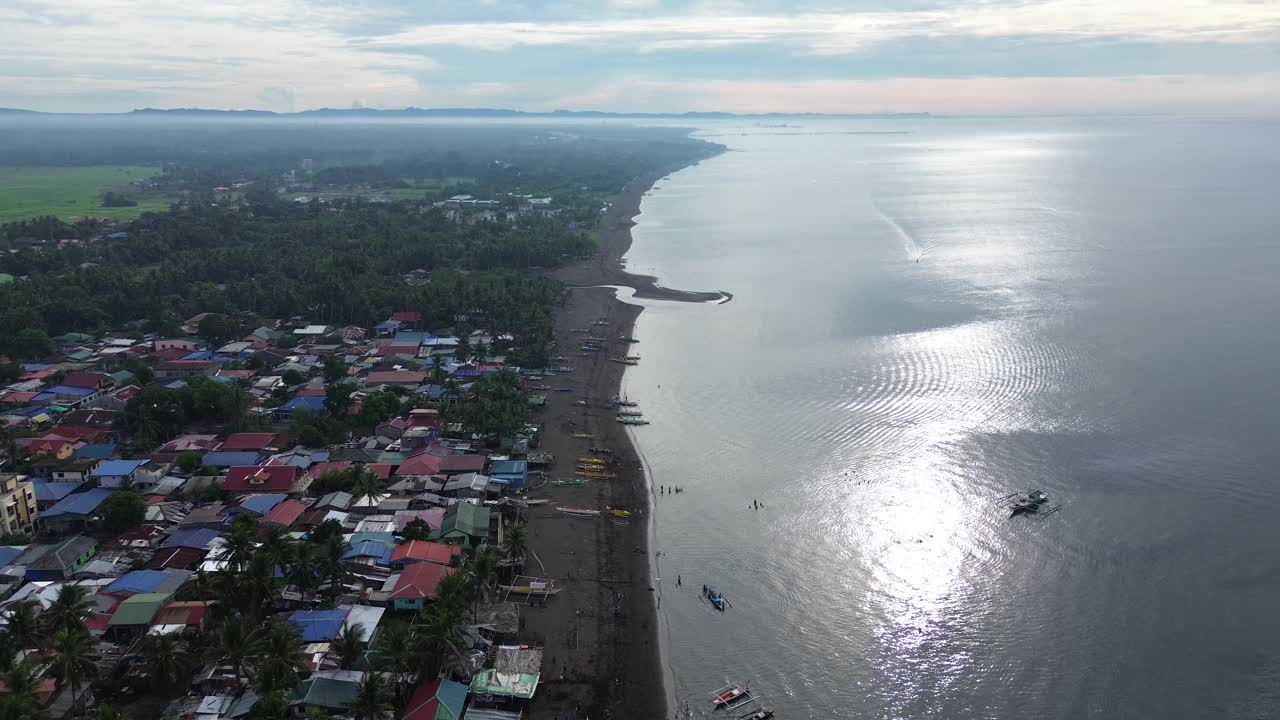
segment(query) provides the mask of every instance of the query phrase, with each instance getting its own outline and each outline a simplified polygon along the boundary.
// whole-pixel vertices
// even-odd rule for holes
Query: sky
[[[629,111],[1040,113],[1085,112],[1184,112],[1280,114],[1280,0],[848,0],[839,3],[792,0],[580,0],[506,2],[500,0],[4,0],[0,5],[0,106],[58,112],[118,112],[146,106],[293,111],[326,107],[495,107],[542,111],[558,109]]]

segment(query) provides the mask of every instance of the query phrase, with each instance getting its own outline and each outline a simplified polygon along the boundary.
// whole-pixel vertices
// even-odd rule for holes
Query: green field
[[[88,167],[0,167],[0,224],[39,216],[52,215],[68,221],[86,216],[128,219],[136,217],[145,212],[167,209],[171,201],[161,196],[144,193],[128,186],[130,181],[158,174],[158,168],[126,166],[96,166]],[[108,190],[117,190],[139,203],[136,207],[101,208],[101,195]]]

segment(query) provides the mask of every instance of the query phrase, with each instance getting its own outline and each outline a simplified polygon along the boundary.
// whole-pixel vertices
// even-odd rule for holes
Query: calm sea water
[[[1280,238],[1280,123],[1264,120],[1144,119],[807,122],[785,129],[739,123],[702,130],[734,151],[661,181],[644,203],[629,264],[675,288],[732,290],[737,298],[720,307],[651,303],[637,326],[642,365],[628,371],[625,386],[655,424],[635,432],[656,483],[685,490],[655,498],[664,640],[677,698],[710,717],[707,692],[730,680],[749,682],[784,718],[1251,718],[1280,716]],[[1035,485],[1064,507],[1049,519],[1010,518],[995,497]],[[734,606],[722,615],[697,597],[703,582],[719,586]],[[903,130],[899,135],[842,134],[853,131]]]

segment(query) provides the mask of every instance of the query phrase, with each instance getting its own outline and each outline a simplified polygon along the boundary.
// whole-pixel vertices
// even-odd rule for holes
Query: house
[[[97,549],[97,542],[91,538],[79,535],[75,535],[55,543],[31,545],[12,564],[28,566],[25,578],[28,582],[68,580],[93,557]]]
[[[210,603],[206,601],[172,601],[163,606],[152,620],[149,634],[167,634],[189,631],[202,631],[206,625]]]
[[[106,594],[127,597],[144,593],[162,593],[171,594],[175,592],[191,578],[194,573],[188,570],[172,569],[155,570],[151,569],[129,571],[112,581],[102,592]]]
[[[314,510],[329,509],[344,511],[349,507],[353,499],[350,493],[343,491],[336,491],[320,497],[310,508]]]
[[[467,685],[444,678],[436,678],[420,685],[416,688],[402,715],[400,720],[458,720],[462,718],[469,690]]]
[[[82,404],[88,403],[96,398],[101,394],[98,389],[92,388],[73,387],[65,385],[57,385],[45,389],[32,400],[34,404],[54,404],[66,407],[78,407]]]
[[[33,459],[33,467],[37,474],[47,476],[58,482],[83,482],[96,465],[96,461],[89,459],[75,459],[59,460],[52,458],[44,458],[42,459]]]
[[[474,547],[486,541],[489,535],[490,517],[489,508],[466,502],[460,502],[449,507],[445,512],[439,537],[441,541],[452,544],[463,544]]]
[[[247,497],[240,503],[240,507],[256,515],[261,516],[265,515],[271,511],[275,506],[282,502],[287,498],[287,494],[262,494]]]
[[[331,642],[340,632],[342,627],[346,622],[350,610],[338,608],[326,610],[299,610],[289,614],[289,624],[298,629],[304,642]]]
[[[331,334],[334,330],[333,326],[323,325],[306,325],[306,326],[295,329],[292,334],[301,338],[319,338]]]
[[[261,458],[261,454],[256,451],[225,451],[219,450],[206,454],[203,461],[204,465],[211,468],[225,468],[235,466],[247,466],[256,465]]]
[[[325,397],[305,396],[303,397],[295,397],[275,409],[273,414],[279,419],[289,419],[296,410],[306,410],[312,412],[320,412],[324,410],[325,404]]]
[[[492,462],[488,473],[495,483],[506,485],[515,490],[522,490],[526,486],[528,474],[528,462],[523,460],[504,460]]]
[[[225,440],[220,448],[221,452],[238,451],[255,451],[259,452],[270,451],[274,452],[284,446],[284,439],[277,433],[257,433],[247,432],[232,434]]]
[[[129,385],[114,390],[93,400],[86,404],[92,407],[106,410],[119,411],[123,411],[129,400],[136,396],[141,392],[141,388],[136,385]]]
[[[233,467],[229,469],[227,477],[223,484],[224,489],[230,492],[253,493],[287,493],[293,490],[294,485],[302,476],[302,469],[292,465],[269,465],[263,466]]]
[[[176,339],[159,339],[154,342],[154,349],[157,351],[172,349],[177,349],[188,353],[197,350],[199,346],[199,342],[194,339],[182,338]]]
[[[108,442],[111,438],[111,430],[122,418],[122,412],[94,407],[72,410],[63,416],[62,420],[63,426],[71,426],[80,427],[90,430],[107,431],[105,435],[100,435],[93,439],[85,437],[86,442]]]
[[[388,320],[377,323],[374,329],[377,337],[390,337],[394,335],[403,328],[403,324],[397,321],[392,320]]]
[[[220,363],[212,360],[170,360],[158,363],[155,367],[154,373],[157,380],[165,380],[184,379],[202,375],[213,375],[220,367]]]
[[[172,453],[195,452],[202,454],[218,450],[222,444],[216,435],[189,434],[177,437],[161,446],[157,452],[164,453]]]
[[[457,546],[426,541],[415,540],[399,544],[395,547],[390,560],[392,569],[399,570],[418,562],[431,562],[440,565],[450,566],[455,565],[461,560],[461,548]]]
[[[305,504],[297,500],[287,499],[277,505],[262,518],[263,522],[289,527],[293,525],[307,508]]]
[[[59,482],[37,479],[31,481],[36,502],[37,510],[46,510],[82,486],[82,482],[78,481],[66,482]]]
[[[6,535],[29,532],[33,529],[38,512],[38,504],[33,483],[26,476],[14,474],[0,475],[0,534]]]
[[[112,386],[113,382],[109,376],[101,373],[87,372],[69,372],[64,375],[60,384],[66,386],[84,388],[95,390],[100,390]]]
[[[408,565],[401,573],[388,597],[396,610],[416,611],[422,609],[427,601],[435,598],[436,592],[441,581],[454,572],[454,568],[429,562],[419,562]]]
[[[119,604],[107,623],[108,631],[118,635],[133,636],[140,635],[148,629],[155,617],[171,596],[171,593],[161,592],[134,594]]]
[[[112,443],[97,443],[82,446],[74,450],[72,454],[72,458],[77,459],[89,459],[99,461],[111,459],[115,454],[116,445]]]
[[[180,547],[208,551],[221,542],[222,534],[212,528],[194,527],[178,529],[161,545],[161,549],[176,548]]]
[[[384,542],[380,540],[369,539],[351,543],[349,548],[342,556],[343,561],[366,567],[375,566],[389,569],[394,548],[392,542]]]
[[[390,321],[399,322],[404,329],[413,329],[420,320],[419,313],[410,311],[402,311],[391,314]]]
[[[439,474],[448,476],[483,472],[486,464],[486,456],[475,454],[449,455],[440,459]]]
[[[423,384],[426,380],[427,374],[422,372],[402,370],[390,370],[369,372],[365,378],[365,386],[391,385],[414,386]]]
[[[169,569],[192,570],[202,562],[208,553],[206,549],[180,546],[159,549],[145,565],[145,569],[158,570]]]
[[[402,462],[397,469],[396,474],[401,476],[410,475],[436,475],[441,474],[440,464],[444,458],[428,453],[423,452],[407,459]]]
[[[61,500],[52,505],[49,509],[40,513],[39,520],[42,527],[52,532],[65,532],[72,529],[82,529],[92,522],[101,503],[116,491],[110,488],[96,487],[84,492],[68,494]]]
[[[145,460],[105,460],[100,462],[91,473],[91,477],[97,480],[100,486],[106,488],[119,488],[127,482],[135,482],[139,480],[139,472],[152,461]]]
[[[291,703],[307,708],[312,707],[321,708],[330,714],[334,711],[345,712],[357,695],[364,673],[358,671],[331,670],[315,672],[305,681],[300,684],[294,693]]]
[[[387,420],[377,425],[374,432],[378,436],[393,439],[399,439],[409,426],[409,422],[406,418],[395,417]]]

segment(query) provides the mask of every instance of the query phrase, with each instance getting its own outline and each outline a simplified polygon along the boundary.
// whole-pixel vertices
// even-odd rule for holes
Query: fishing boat
[[[603,480],[612,479],[615,477],[613,474],[605,473],[588,472],[578,471],[575,476],[588,479],[598,479]]]
[[[601,511],[597,510],[578,508],[566,507],[557,507],[556,510],[562,513],[576,517],[593,518],[599,517],[601,515]]]
[[[629,355],[624,357],[624,360],[630,361],[634,361],[639,362],[641,359],[641,357],[637,355]]]
[[[612,455],[613,451],[610,448],[593,446],[594,447],[589,448],[589,452],[608,455]]]
[[[750,697],[749,686],[731,683],[711,693],[713,708],[717,710],[722,709],[731,709],[742,705],[749,701]]]
[[[1024,493],[1014,493],[1001,499],[1009,501],[1008,506],[1011,512],[1010,518],[1020,515],[1032,515],[1043,517],[1054,513],[1061,509],[1061,505],[1048,507],[1049,497],[1046,492],[1036,489],[1032,489]]]
[[[751,699],[747,702],[743,703],[735,709],[740,713],[737,716],[739,720],[767,720],[773,717],[773,710],[765,705],[758,696],[753,695]]]
[[[643,417],[643,412],[639,410],[633,409],[622,409],[617,412],[619,417]]]
[[[608,460],[601,458],[586,456],[582,456],[577,458],[578,463],[607,464]],[[598,449],[592,447],[591,452],[598,452]]]
[[[712,587],[707,585],[703,585],[702,590],[702,597],[708,602],[717,610],[724,612],[727,604],[727,602],[722,593]]]
[[[559,479],[551,482],[553,485],[560,486],[583,486],[590,482],[590,478],[571,478],[567,479]]]
[[[570,387],[560,387],[555,389],[556,392],[574,392],[576,388]]]
[[[554,595],[560,592],[561,588],[540,584],[535,584],[531,585],[499,585],[499,588],[513,594],[519,594],[526,595],[530,594],[543,595]]]
[[[640,341],[634,337],[628,336],[619,336],[618,340],[630,343],[637,343]]]
[[[571,437],[579,439],[593,439],[593,435],[589,433],[572,433]]]
[[[620,399],[615,398],[612,403],[621,407],[636,407],[640,404],[638,402],[629,400],[624,398]]]
[[[624,416],[619,416],[617,419],[618,422],[625,425],[633,425],[638,426],[651,424],[648,420],[642,417]]]
[[[609,358],[609,361],[630,366],[638,365],[638,360],[632,360],[624,358]]]
[[[624,509],[618,508],[609,508],[609,513],[615,517],[622,518],[627,518],[631,517],[631,512]]]

